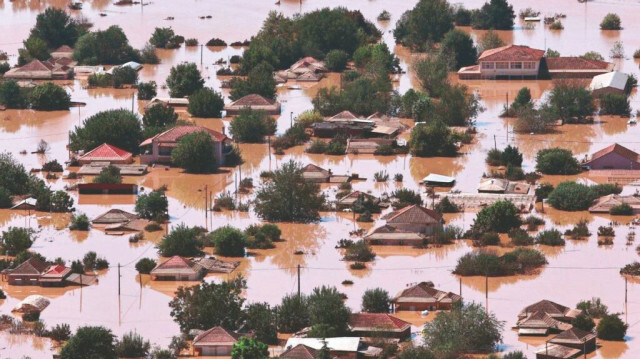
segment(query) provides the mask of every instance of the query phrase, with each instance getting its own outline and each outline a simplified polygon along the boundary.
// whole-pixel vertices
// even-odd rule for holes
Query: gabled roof
[[[550,342],[560,344],[583,344],[584,342],[592,340],[596,338],[595,334],[574,327],[569,329],[562,332],[552,339],[551,338]]]
[[[63,45],[53,51],[51,52],[66,53],[73,53],[74,50],[69,46],[67,45]]]
[[[611,153],[615,153],[629,160],[629,161],[638,162],[639,160],[639,154],[621,145],[615,143],[608,146],[592,154],[591,158],[589,162],[593,161]]]
[[[428,209],[419,205],[411,205],[390,213],[385,216],[386,222],[388,224],[414,223],[423,224],[432,224],[439,223],[442,219],[442,215],[430,209]]]
[[[582,70],[603,71],[608,70],[613,68],[613,64],[608,62],[597,60],[591,59],[587,59],[580,57],[558,57],[552,58],[548,57],[544,60],[546,60],[547,67],[549,71],[570,70]]]
[[[37,258],[33,257],[27,260],[19,265],[10,272],[10,275],[40,275],[45,272],[49,265]]]
[[[155,142],[164,143],[173,143],[177,142],[184,136],[188,134],[199,132],[208,132],[215,141],[221,142],[226,140],[227,136],[219,132],[205,127],[197,126],[177,126],[172,128],[153,137],[147,139],[140,144],[140,147],[144,146],[149,145]]]
[[[461,300],[460,296],[454,293],[442,291],[434,288],[432,282],[422,282],[404,289],[397,294],[393,299],[394,302],[455,302]]]
[[[300,344],[308,346],[317,350],[320,350],[325,344],[331,351],[352,352],[358,352],[360,347],[361,339],[357,337],[336,337],[323,339],[321,338],[304,338],[292,337],[287,340],[285,347],[294,347]]]
[[[540,61],[544,55],[544,50],[534,49],[527,46],[517,45],[513,45],[513,44],[484,51],[479,57],[479,61]]]
[[[373,228],[366,234],[364,238],[370,240],[385,240],[408,241],[420,241],[425,240],[426,236],[418,231],[410,230],[406,230],[401,228],[397,228],[393,226],[384,224],[386,225]]]
[[[345,110],[327,119],[327,121],[342,121],[357,120],[360,118],[351,112],[346,110]]]
[[[551,301],[549,300],[542,300],[524,308],[519,315],[519,317],[527,317],[530,313],[537,312],[543,312],[547,314],[552,317],[563,317],[569,313],[571,309],[567,307]]]
[[[379,199],[371,194],[365,192],[359,191],[352,191],[352,192],[342,197],[337,201],[339,202],[343,202],[343,201],[351,199],[356,200],[361,196],[362,196],[369,199],[373,201],[378,201]]]
[[[92,223],[101,224],[109,224],[127,222],[134,219],[138,219],[139,217],[138,215],[134,214],[118,209],[111,209],[104,213],[93,219]]]
[[[616,194],[609,194],[598,199],[596,203],[589,208],[589,212],[593,212],[606,213],[610,212],[611,208],[622,204],[626,204],[630,206],[634,209],[640,208],[640,198],[633,196],[623,196]]]
[[[174,256],[164,262],[157,265],[151,272],[151,274],[160,274],[169,273],[173,274],[177,273],[184,274],[196,274],[202,272],[204,268],[190,260],[186,258],[179,256]]]
[[[19,202],[10,208],[13,209],[31,208],[35,208],[37,204],[37,199],[30,197]]]
[[[285,359],[316,359],[320,351],[303,344],[299,344],[283,352],[278,358]]]
[[[481,181],[478,187],[478,192],[505,192],[509,184],[508,180],[496,178],[489,178]]]
[[[46,71],[50,71],[53,69],[53,65],[47,61],[41,61],[37,59],[35,59],[17,69],[16,71],[19,72],[29,72]]]
[[[81,160],[100,161],[111,161],[126,160],[132,157],[131,153],[112,145],[104,143],[93,149],[80,157]]]
[[[321,173],[328,176],[331,174],[330,171],[329,171],[318,166],[313,164],[307,164],[302,170],[303,173],[307,173],[316,172]]]
[[[620,90],[620,91],[624,91],[629,76],[625,73],[617,71],[613,71],[611,72],[599,75],[593,77],[589,87],[591,91],[609,87]]]
[[[256,94],[249,94],[235,101],[227,106],[238,106],[242,107],[249,106],[249,107],[254,106],[265,106],[272,105],[276,102],[274,100],[268,99],[260,95]]]
[[[241,335],[225,329],[221,327],[214,327],[205,331],[194,338],[193,343],[194,346],[219,345],[231,345],[236,343],[238,339]]]
[[[571,328],[571,325],[567,323],[564,323],[553,318],[546,313],[542,311],[539,311],[532,313],[527,317],[523,319],[518,322],[518,328],[541,328],[557,330],[566,330]]]
[[[411,327],[410,323],[395,317],[387,313],[352,313],[349,318],[349,325],[353,331],[362,331],[381,330],[396,331],[403,332]]]
[[[50,280],[48,281],[55,280],[61,280],[69,274],[71,273],[71,268],[66,267],[62,265],[51,265],[42,275],[40,279],[45,281]]]
[[[563,358],[561,359],[570,358],[576,358],[581,352],[581,350],[557,344],[545,344],[540,347],[536,352],[536,354],[546,355],[551,358]]]

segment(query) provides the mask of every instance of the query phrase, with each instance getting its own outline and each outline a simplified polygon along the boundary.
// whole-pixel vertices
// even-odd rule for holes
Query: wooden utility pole
[[[204,198],[205,206],[204,210],[205,214],[205,227],[209,226],[208,225],[208,204],[208,186],[209,185],[205,184],[205,193]]]
[[[462,276],[460,276],[459,279],[459,296],[462,297]]]
[[[204,45],[202,44],[200,45],[201,51],[200,55],[201,59],[200,59],[201,61],[201,65],[203,65],[203,49]]]
[[[300,299],[301,293],[301,284],[300,286],[301,280],[300,275],[301,267],[299,263],[297,266],[298,284],[298,299]]]
[[[494,133],[494,150],[497,150],[497,147],[496,136]]]
[[[628,289],[627,284],[628,286],[628,280],[626,276],[624,277],[625,279],[625,321],[628,325]]]
[[[489,313],[488,304],[488,276],[489,275],[485,274],[485,291],[486,307],[486,311],[487,315]]]

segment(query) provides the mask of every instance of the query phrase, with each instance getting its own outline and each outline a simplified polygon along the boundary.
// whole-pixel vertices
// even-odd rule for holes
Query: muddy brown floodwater
[[[333,246],[361,224],[354,223],[350,215],[323,213],[321,222],[313,224],[280,224],[285,240],[274,249],[252,251],[233,275],[243,274],[248,280],[247,300],[277,303],[283,295],[297,290],[296,265],[302,265],[301,291],[309,293],[316,285],[335,285],[348,296],[347,305],[357,311],[365,289],[382,286],[393,294],[409,283],[432,279],[438,288],[461,293],[466,300],[486,304],[505,324],[503,350],[523,350],[530,359],[547,338],[520,338],[511,329],[522,306],[546,298],[569,306],[596,295],[629,323],[628,341],[618,343],[600,342],[602,346],[588,357],[611,358],[640,358],[640,282],[629,281],[627,307],[624,300],[625,283],[617,268],[639,258],[634,246],[625,244],[631,218],[621,218],[612,246],[598,246],[595,234],[585,241],[568,240],[565,248],[541,248],[550,263],[536,274],[488,279],[488,304],[485,300],[485,278],[459,278],[451,273],[458,257],[474,249],[466,242],[423,250],[403,248],[375,247],[378,257],[362,271],[351,271]],[[70,216],[0,210],[0,227],[29,226],[37,230],[37,239],[32,249],[50,258],[79,259],[90,249],[107,258],[112,267],[99,273],[99,285],[82,288],[72,287],[57,289],[1,285],[8,298],[0,301],[0,314],[7,314],[22,299],[31,294],[42,294],[51,299],[51,305],[41,315],[48,326],[67,322],[74,328],[83,325],[104,325],[118,335],[134,330],[158,345],[165,345],[180,331],[169,315],[168,303],[177,286],[195,283],[151,283],[146,275],[139,279],[133,266],[140,257],[158,257],[155,245],[162,233],[148,234],[143,242],[130,244],[125,236],[110,236],[96,228],[82,234],[65,229]],[[401,187],[419,189],[419,180],[431,172],[457,176],[456,189],[473,193],[486,167],[483,160],[492,146],[505,147],[507,139],[524,153],[524,171],[532,171],[538,149],[561,145],[580,157],[616,141],[640,151],[639,128],[627,125],[625,118],[601,117],[592,125],[566,125],[546,135],[514,134],[509,120],[497,117],[508,95],[512,100],[523,85],[529,87],[535,100],[544,96],[551,86],[550,81],[462,81],[479,94],[486,109],[476,120],[479,132],[475,142],[465,147],[461,156],[454,158],[414,158],[409,155],[385,158],[363,155],[333,156],[307,155],[301,147],[288,150],[284,156],[269,154],[266,145],[240,145],[246,162],[241,173],[258,183],[260,171],[273,169],[289,159],[333,169],[333,173],[356,173],[368,180],[354,183],[354,188],[380,194]],[[406,71],[419,56],[395,45],[390,31],[401,14],[414,5],[415,1],[380,0],[372,1],[321,0],[283,1],[278,7],[273,0],[202,1],[182,0],[177,7],[175,1],[156,0],[145,6],[114,6],[110,0],[94,0],[71,14],[84,16],[101,29],[114,24],[123,28],[134,47],[142,47],[156,26],[171,26],[176,33],[203,43],[216,36],[228,42],[247,39],[257,32],[269,11],[276,10],[289,15],[326,6],[342,6],[360,10],[372,22],[383,9],[392,12],[391,22],[375,22],[384,33],[383,40],[395,51]],[[640,45],[640,4],[636,1],[591,1],[581,4],[574,0],[545,1],[512,0],[516,12],[525,7],[537,8],[544,15],[565,12],[564,31],[549,31],[541,23],[527,30],[517,18],[515,30],[498,32],[505,42],[558,50],[564,55],[579,55],[592,49],[607,57],[614,41],[623,41],[627,59],[615,60],[616,68],[638,75],[638,63],[630,56]],[[137,101],[132,90],[85,90],[83,79],[63,82],[75,101],[87,102],[87,106],[62,112],[0,111],[0,150],[10,152],[28,168],[40,167],[46,160],[67,160],[68,131],[92,114],[106,109],[125,108],[140,112],[141,102]],[[165,170],[157,168],[144,177],[125,179],[149,189],[167,185],[172,227],[181,223],[215,228],[228,224],[244,228],[259,221],[254,213],[216,212],[205,223],[203,186],[217,193],[233,189],[236,170],[210,175],[187,175],[176,169]],[[162,64],[143,68],[139,79],[163,84],[172,66],[185,60],[199,64],[207,86],[220,88],[216,60],[243,53],[241,48],[183,48],[157,51]],[[9,53],[11,63],[17,62],[17,51],[39,12],[49,6],[66,7],[68,1],[0,1],[0,49]],[[288,128],[291,117],[311,108],[311,98],[320,87],[338,83],[335,74],[316,85],[304,85],[302,90],[279,89],[282,113],[277,121],[280,134]],[[53,349],[50,342],[38,338],[0,333],[0,357],[50,358]],[[113,207],[133,211],[134,196],[79,196],[72,191],[78,210],[93,217]],[[583,212],[569,213],[545,208],[546,229],[553,226],[563,231],[584,217],[592,233],[611,221],[611,217]],[[625,30],[617,32],[599,31],[598,24],[607,12],[619,13]],[[404,183],[374,183],[373,174],[380,170],[404,174]],[[476,214],[470,212],[446,217],[450,223],[468,228]],[[409,70],[395,85],[401,93],[417,85]],[[33,151],[41,138],[52,146],[47,155],[19,154],[21,150]],[[199,124],[220,130],[228,126],[229,120],[193,119]],[[415,313],[401,313],[419,329],[426,320]],[[577,177],[545,176],[544,180],[556,183]],[[485,0],[461,1],[468,8],[479,8]],[[56,190],[64,187],[66,180],[48,181]],[[635,92],[630,99],[634,113],[640,107]],[[206,281],[221,281],[226,275],[208,275]],[[337,187],[323,186],[323,190],[335,197]],[[118,298],[118,263],[121,267],[121,294]],[[484,32],[463,28],[477,38]],[[199,20],[201,15],[213,15],[211,20]],[[355,284],[343,287],[345,278]]]

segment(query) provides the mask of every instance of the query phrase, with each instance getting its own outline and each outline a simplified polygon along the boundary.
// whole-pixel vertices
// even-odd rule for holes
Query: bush
[[[273,76],[273,67],[265,63],[263,63],[251,69],[247,75],[246,79],[233,78],[231,81],[231,86],[230,99],[233,101],[237,100],[247,95],[254,94],[260,95],[268,99],[274,99],[276,95],[276,83]]]
[[[451,244],[454,240],[462,238],[463,233],[461,228],[456,226],[452,225],[436,229],[432,237],[428,242],[432,244],[439,245]]]
[[[584,313],[581,313],[573,319],[571,323],[573,327],[587,332],[591,332],[595,326],[595,323],[592,318],[588,316]]]
[[[604,184],[599,184],[593,185],[589,187],[593,193],[595,198],[605,196],[611,194],[620,194],[622,191],[622,187],[617,184],[606,183]]]
[[[348,319],[351,311],[345,305],[343,299],[343,295],[334,287],[321,286],[323,287],[316,287],[308,299],[308,306],[310,322],[312,329],[309,336],[314,337],[331,337],[343,335],[348,332]]]
[[[58,161],[54,159],[54,160],[47,162],[43,165],[42,170],[48,172],[63,172],[64,170],[62,166]]]
[[[601,237],[613,237],[615,236],[615,232],[613,228],[610,226],[599,226],[598,228],[597,235]]]
[[[169,89],[169,93],[171,97],[176,97],[180,98],[189,96],[198,90],[204,88],[204,81],[201,76],[200,72],[195,63],[183,63],[171,68],[170,73],[166,80],[166,84]]]
[[[227,44],[224,40],[217,38],[211,38],[206,44],[206,46],[211,46],[209,47],[218,46],[227,46]]]
[[[51,82],[49,82],[36,86],[29,92],[29,100],[32,109],[42,111],[51,111],[68,110],[70,106],[70,96],[65,89]]]
[[[134,332],[130,332],[124,334],[121,340],[118,340],[115,346],[116,348],[116,352],[119,358],[137,358],[146,357],[149,353],[150,349],[150,345],[149,341],[144,340],[144,338],[138,334]]]
[[[201,231],[195,227],[188,227],[183,224],[180,224],[172,229],[171,232],[162,238],[161,242],[157,246],[160,256],[169,257],[177,255],[182,256],[196,256],[201,254],[201,250],[203,246],[203,242],[201,236]]]
[[[435,207],[435,211],[439,213],[455,213],[460,212],[460,210],[459,206],[449,200],[448,197],[444,197]]]
[[[194,46],[198,46],[199,42],[198,43],[198,39],[194,38],[190,38],[185,40],[185,46],[193,47]]]
[[[622,203],[622,204],[614,206],[610,209],[610,214],[613,215],[626,215],[628,216],[633,215],[633,208],[629,205],[626,203]]]
[[[84,326],[77,329],[77,331],[61,349],[60,354],[60,359],[92,358],[117,359],[114,342],[114,337],[110,329],[99,327]]]
[[[395,154],[395,151],[392,145],[388,144],[383,144],[378,146],[374,152],[374,155],[386,156],[390,156]]]
[[[11,194],[6,188],[2,187],[0,187],[0,208],[8,208],[12,207],[13,203],[11,196]]]
[[[326,142],[322,140],[315,140],[307,147],[305,151],[308,153],[317,154],[325,153],[327,149],[328,146]]]
[[[454,70],[457,70],[462,67],[475,64],[478,55],[477,50],[471,37],[464,31],[456,29],[451,29],[444,37],[440,45],[440,49],[441,53],[452,58],[452,65]]]
[[[554,22],[550,24],[549,28],[552,30],[562,30],[565,28],[560,20],[555,20]]]
[[[455,144],[455,139],[451,131],[445,123],[438,120],[425,124],[415,126],[412,131],[409,142],[409,147],[412,154],[418,157],[433,157],[438,156],[451,157],[457,155],[457,148]]]
[[[596,329],[598,338],[604,340],[619,341],[623,341],[627,330],[629,326],[621,320],[617,314],[607,314],[602,317],[598,324]]]
[[[98,257],[96,252],[90,251],[85,254],[82,260],[82,266],[84,271],[102,270],[108,268],[109,264],[107,260],[101,257]]]
[[[0,241],[3,252],[10,255],[15,255],[21,252],[25,251],[30,248],[34,241],[33,236],[33,231],[30,229],[18,227],[9,227],[7,230],[2,232],[2,236],[0,237]]]
[[[143,194],[139,195],[135,205],[135,211],[141,218],[153,220],[159,222],[164,222],[168,215],[168,201],[164,191],[153,191],[147,194]]]
[[[326,66],[330,71],[339,72],[343,71],[345,69],[348,59],[348,54],[344,51],[335,49],[328,52],[325,58],[325,62]]]
[[[22,319],[26,322],[35,322],[39,320],[40,316],[40,312],[38,311],[31,311],[24,314],[23,313]]]
[[[517,209],[513,203],[505,200],[506,201],[498,201],[491,205],[482,209],[477,215],[470,229],[472,237],[477,238],[484,233],[488,232],[507,233],[513,228],[519,227],[522,223]]]
[[[195,117],[210,118],[218,118],[221,116],[221,112],[224,106],[224,101],[221,94],[209,88],[202,88],[202,89],[195,91],[189,98],[188,110],[191,115]]]
[[[279,316],[278,325],[278,331],[282,333],[294,333],[308,326],[309,324],[308,299],[303,293],[299,296],[294,294],[285,294],[282,299],[281,303],[278,307]]]
[[[397,42],[405,46],[420,50],[424,49],[426,44],[430,42],[435,43],[440,42],[446,33],[453,28],[454,17],[452,8],[447,1],[441,0],[422,0],[417,3],[413,9],[408,11],[403,14],[396,24],[393,34]]]
[[[350,264],[349,268],[353,270],[361,270],[366,269],[366,264],[361,262],[354,262]]]
[[[152,45],[147,43],[139,52],[139,59],[142,64],[159,64],[160,60],[155,51],[155,47]]]
[[[546,230],[539,233],[536,237],[536,243],[539,244],[553,246],[561,246],[565,245],[565,241],[562,237],[562,234],[558,230],[554,229],[549,229],[551,230]]]
[[[548,201],[554,208],[569,211],[576,211],[585,210],[589,208],[595,199],[595,195],[591,189],[587,186],[573,182],[562,182],[549,194]]]
[[[601,318],[608,313],[608,307],[601,302],[600,298],[592,298],[591,300],[581,301],[576,305],[576,308],[581,310],[590,317],[595,318]]]
[[[626,117],[630,116],[631,111],[629,98],[624,94],[609,93],[604,95],[600,98],[600,114],[605,115],[617,115]]]
[[[102,168],[98,176],[95,177],[92,182],[94,183],[107,184],[122,184],[122,177],[120,173],[120,168],[113,165],[109,165],[109,166]]]
[[[528,246],[534,244],[534,238],[529,235],[528,232],[520,228],[514,228],[509,231],[509,238],[511,239],[511,243],[516,246]]]
[[[175,36],[174,31],[169,27],[164,28],[160,28],[156,27],[149,41],[150,44],[158,48],[172,48],[172,41]]]
[[[136,270],[141,274],[148,274],[156,267],[156,263],[153,259],[149,258],[141,258],[135,265]]]
[[[513,29],[514,23],[515,13],[512,6],[505,0],[493,0],[487,2],[478,10],[473,11],[471,24],[474,29],[484,29],[507,30]]]
[[[231,121],[229,131],[235,140],[239,142],[255,143],[259,143],[263,142],[265,136],[274,134],[276,129],[276,121],[269,116],[263,111],[256,111],[248,109],[243,110]]]
[[[139,54],[130,46],[126,35],[120,27],[115,25],[105,29],[87,33],[81,36],[75,44],[74,49],[73,58],[81,64],[92,65],[117,65],[131,61],[135,61],[139,60]]]
[[[376,254],[372,250],[365,240],[360,240],[355,242],[347,247],[346,248],[343,260],[350,261],[366,262],[371,261],[375,258]]]
[[[481,235],[479,240],[478,240],[473,243],[479,246],[499,245],[500,243],[500,238],[498,234],[494,232],[488,232]]]
[[[579,173],[581,169],[579,163],[573,156],[570,150],[558,148],[551,148],[538,151],[536,158],[536,170],[544,174],[548,174],[553,175],[557,174],[570,175]]]
[[[612,13],[608,13],[603,19],[600,24],[600,29],[603,30],[622,30],[620,17],[616,14]]]
[[[86,214],[73,214],[71,220],[69,227],[71,230],[75,230],[88,231],[90,228],[90,222]]]
[[[210,240],[215,246],[215,251],[218,255],[233,257],[243,257],[245,254],[245,247],[246,237],[243,232],[235,228],[228,226],[224,226],[213,231],[209,236]]]
[[[422,199],[419,193],[407,188],[400,188],[391,193],[391,197],[393,198],[392,205],[395,210],[400,209],[412,205],[422,205]]]
[[[544,199],[548,198],[549,194],[554,190],[554,186],[551,184],[547,182],[543,183],[542,183],[535,189],[536,201],[541,203]]]
[[[620,271],[620,274],[627,275],[636,276],[640,276],[640,262],[634,262],[624,266]]]
[[[525,219],[523,223],[528,225],[527,226],[527,230],[532,231],[533,231],[537,230],[538,226],[543,225],[545,224],[545,220],[539,217],[532,215],[528,215]]]
[[[565,232],[565,236],[569,236],[573,238],[574,239],[578,239],[587,237],[591,235],[588,228],[588,223],[585,219],[581,219],[571,230],[566,230]]]
[[[76,126],[74,130],[70,133],[70,148],[73,152],[81,150],[88,151],[104,143],[108,143],[115,146],[133,153],[138,153],[142,135],[142,130],[139,118],[128,110],[122,109],[99,112],[92,116],[84,120],[82,126]]]
[[[214,142],[209,133],[204,131],[187,134],[181,138],[171,154],[171,160],[174,165],[184,168],[187,173],[213,173],[219,164],[216,161],[214,151]]]
[[[381,288],[377,288],[373,289],[367,289],[364,293],[362,297],[362,312],[375,313],[388,313],[390,308],[391,300],[389,293],[385,290]]]
[[[53,327],[49,330],[49,337],[54,340],[59,342],[66,341],[70,338],[71,334],[71,330],[69,324],[63,323],[62,324],[58,324]]]
[[[484,251],[468,253],[459,258],[455,269],[453,273],[464,276],[474,276],[478,275],[497,276],[501,276],[512,275],[518,273],[526,273],[533,269],[543,266],[547,263],[545,256],[540,252],[534,249],[526,248],[518,248],[501,256],[491,252]]]
[[[142,82],[138,83],[137,87],[138,89],[138,99],[141,100],[150,100],[156,96],[157,94],[157,90],[156,92],[157,86],[155,82],[156,81],[151,81],[147,82]]]

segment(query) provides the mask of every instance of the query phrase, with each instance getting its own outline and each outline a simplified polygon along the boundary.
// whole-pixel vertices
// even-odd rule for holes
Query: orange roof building
[[[366,337],[379,337],[381,336],[395,338],[402,340],[406,340],[410,338],[411,334],[411,325],[410,323],[395,317],[387,313],[352,313],[349,318],[349,326],[352,334],[357,336]]]
[[[394,311],[400,311],[407,310],[411,311],[434,310],[446,310],[451,309],[453,303],[458,302],[462,299],[459,295],[451,292],[446,292],[439,290],[434,287],[432,282],[421,282],[410,286],[401,291],[391,300],[394,307]]]
[[[174,256],[163,262],[157,265],[150,273],[152,280],[186,281],[198,281],[206,274],[206,270],[203,267],[189,259],[179,256]]]
[[[224,107],[228,116],[234,116],[239,114],[243,109],[260,110],[265,112],[270,115],[279,115],[281,111],[280,103],[274,100],[266,98],[257,94],[249,94],[229,104]]]
[[[112,164],[128,164],[133,162],[133,157],[131,153],[112,145],[105,143],[95,148],[83,155],[79,157],[78,162],[83,165],[85,164],[89,164],[93,162],[108,162]]]
[[[203,332],[195,337],[192,344],[196,355],[207,356],[230,356],[233,345],[237,342],[241,335],[225,329],[221,327],[213,327]]]
[[[434,211],[418,205],[411,205],[390,213],[381,218],[386,220],[386,224],[371,229],[364,239],[371,244],[394,245],[421,245],[440,228],[442,227],[443,219],[441,215]]]
[[[226,155],[225,150],[225,143],[229,141],[228,137],[222,133],[205,127],[184,125],[174,127],[170,129],[145,140],[140,145],[141,149],[140,162],[143,164],[152,164],[156,163],[171,164],[171,153],[181,139],[186,135],[199,132],[204,132],[209,134],[214,142],[214,159],[217,166],[224,164],[224,160]]]

